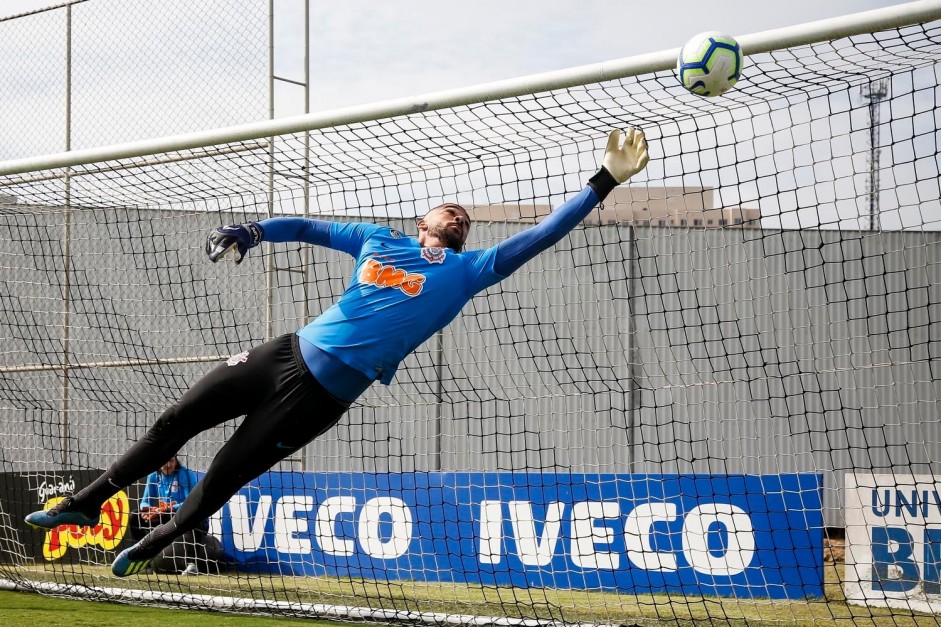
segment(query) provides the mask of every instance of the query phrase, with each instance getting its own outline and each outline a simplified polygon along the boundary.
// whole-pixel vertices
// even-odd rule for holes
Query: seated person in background
[[[153,528],[171,519],[174,513],[180,506],[197,482],[197,478],[193,472],[180,463],[178,457],[175,455],[156,471],[150,474],[147,478],[145,489],[140,501],[140,509],[131,528],[132,536],[136,539],[145,535]]]
[[[171,520],[198,480],[194,472],[181,464],[175,455],[157,470],[149,475],[141,498],[139,512],[131,517],[129,529],[132,538],[137,542],[158,526]],[[177,573],[189,575],[219,571],[218,561],[222,559],[222,551],[220,541],[208,532],[208,520],[204,520],[201,525],[179,537],[156,557],[152,563],[153,570],[158,573]]]

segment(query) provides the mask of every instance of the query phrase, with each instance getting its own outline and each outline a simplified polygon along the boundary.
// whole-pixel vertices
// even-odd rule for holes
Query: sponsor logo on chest
[[[392,265],[385,265],[374,259],[367,259],[359,272],[359,279],[361,283],[369,284],[384,288],[386,287],[398,289],[408,296],[413,297],[421,293],[424,284],[427,276],[419,273],[412,273]]]

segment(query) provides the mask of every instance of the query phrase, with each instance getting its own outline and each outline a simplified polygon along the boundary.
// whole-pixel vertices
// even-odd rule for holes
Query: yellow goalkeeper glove
[[[621,141],[621,131],[617,129],[613,130],[609,135],[602,165],[612,176],[618,184],[622,184],[645,168],[649,160],[647,144],[643,131],[629,126],[622,146]]]

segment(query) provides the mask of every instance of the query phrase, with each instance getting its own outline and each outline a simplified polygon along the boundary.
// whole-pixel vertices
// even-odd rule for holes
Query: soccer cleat
[[[73,502],[72,497],[68,497],[51,509],[33,512],[27,515],[24,520],[31,526],[38,529],[53,529],[59,526],[64,525],[94,526],[98,524],[100,516],[93,517],[79,511],[67,511]]]
[[[130,553],[140,545],[138,543],[122,551],[116,558],[112,564],[111,570],[114,575],[118,577],[126,577],[131,575],[138,574],[148,567],[151,562],[150,558],[136,560],[130,557]]]
[[[185,569],[180,573],[183,575],[190,576],[194,575],[198,575],[199,573],[198,569],[195,563],[188,563]]]

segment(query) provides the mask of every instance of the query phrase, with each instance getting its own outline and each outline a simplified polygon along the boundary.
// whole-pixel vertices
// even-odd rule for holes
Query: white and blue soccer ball
[[[713,97],[722,94],[732,88],[740,77],[744,60],[740,45],[733,37],[714,31],[708,31],[694,36],[684,45],[679,54],[677,66],[677,71],[680,82],[689,91],[700,96]]]

